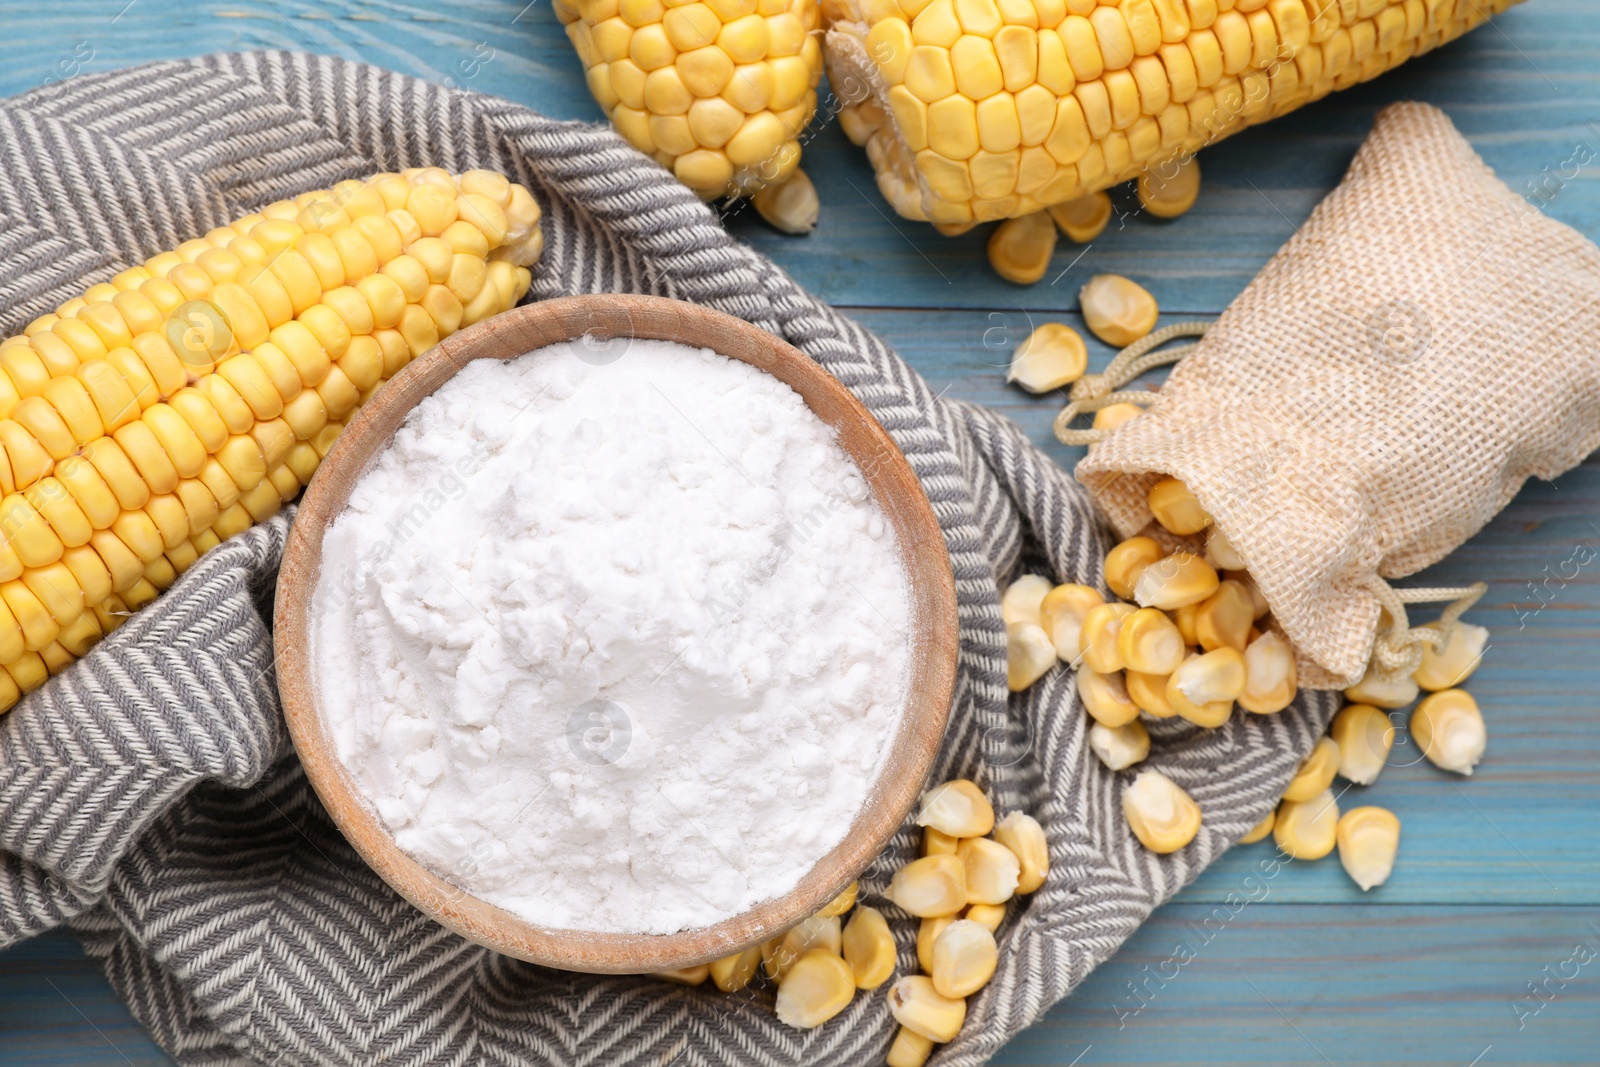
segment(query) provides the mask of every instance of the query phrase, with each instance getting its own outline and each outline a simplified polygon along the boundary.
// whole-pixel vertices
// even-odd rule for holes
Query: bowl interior
[[[816,364],[776,337],[733,317],[696,305],[654,297],[600,295],[558,299],[520,307],[460,332],[420,357],[385,386],[344,430],[305,493],[289,537],[278,581],[274,624],[277,675],[285,716],[308,779],[342,832],[375,871],[419,909],[459,934],[494,950],[546,966],[601,973],[635,973],[677,968],[717,959],[775,935],[818,910],[861,873],[905,819],[920,792],[941,741],[953,690],[958,645],[955,592],[947,548],[928,500],[900,450],[854,396]],[[817,416],[834,428],[896,532],[912,597],[911,667],[906,704],[877,779],[842,842],[815,864],[792,891],[717,924],[666,935],[604,933],[540,927],[470,895],[403,853],[340,763],[316,705],[308,644],[310,606],[319,570],[324,529],[342,512],[358,479],[416,405],[474,358],[506,359],[586,335],[604,338],[630,336],[707,347],[772,374],[795,389]]]

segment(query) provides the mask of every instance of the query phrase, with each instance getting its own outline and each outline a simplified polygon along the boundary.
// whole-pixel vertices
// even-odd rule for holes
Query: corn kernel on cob
[[[1367,79],[1455,38],[1516,0],[1090,0],[828,0],[826,50],[831,84],[847,98],[840,122],[852,140],[865,146],[885,198],[904,217],[951,225],[1028,215],[1148,173],[1175,178],[1178,162],[1215,140]]]
[[[822,65],[819,0],[555,0],[555,9],[583,65],[590,90],[619,133],[635,147],[652,156],[705,200],[722,194],[745,195],[786,180],[794,171],[800,156],[799,135],[814,114]]]
[[[513,306],[527,290],[542,246],[538,207],[526,189],[486,170],[454,176],[434,167],[356,180],[273,204],[99,283],[0,344],[0,711],[81,655],[132,611],[151,601],[209,548],[273,514],[307,482],[351,415],[381,384],[445,335]]]

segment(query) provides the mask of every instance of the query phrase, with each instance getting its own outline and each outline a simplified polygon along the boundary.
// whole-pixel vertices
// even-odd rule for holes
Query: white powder
[[[321,704],[341,761],[406,852],[460,888],[546,927],[663,933],[714,923],[787,891],[846,833],[880,767],[907,694],[909,595],[893,532],[833,434],[789,387],[744,363],[672,343],[582,340],[506,362],[475,361],[416,409],[358,484],[345,513],[328,529],[314,607],[314,668]]]

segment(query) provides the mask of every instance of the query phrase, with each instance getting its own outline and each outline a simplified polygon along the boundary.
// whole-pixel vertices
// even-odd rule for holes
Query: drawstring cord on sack
[[[1152,404],[1159,394],[1148,390],[1116,391],[1150,370],[1174,363],[1195,349],[1196,344],[1187,344],[1157,352],[1153,350],[1175,338],[1202,336],[1212,324],[1202,321],[1190,321],[1171,324],[1154,331],[1118,352],[1102,373],[1084,376],[1072,386],[1069,396],[1070,402],[1059,412],[1054,422],[1054,433],[1060,442],[1070,445],[1088,445],[1098,443],[1110,431],[1103,429],[1073,430],[1070,425],[1080,414],[1091,413],[1115,403]]]
[[[1370,668],[1384,679],[1412,675],[1420,665],[1425,646],[1438,649],[1447,642],[1460,616],[1485,594],[1488,586],[1481,582],[1464,587],[1397,589],[1376,575],[1370,586],[1392,622],[1377,632],[1370,660]],[[1071,423],[1078,417],[1116,403],[1153,404],[1160,394],[1147,390],[1124,390],[1120,388],[1152,369],[1176,363],[1198,347],[1197,342],[1156,351],[1175,338],[1204,336],[1212,323],[1201,321],[1172,323],[1154,331],[1118,352],[1102,373],[1085,375],[1071,387],[1069,402],[1056,416],[1053,427],[1056,438],[1064,444],[1085,446],[1098,443],[1111,433],[1110,429],[1071,429]],[[1435,628],[1411,628],[1405,605],[1449,601]]]

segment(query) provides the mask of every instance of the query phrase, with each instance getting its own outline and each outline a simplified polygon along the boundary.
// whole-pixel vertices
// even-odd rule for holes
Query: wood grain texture
[[[1491,583],[1473,618],[1491,627],[1494,647],[1470,685],[1489,719],[1490,753],[1472,779],[1459,782],[1424,765],[1391,767],[1361,799],[1396,809],[1406,829],[1394,880],[1363,898],[1333,860],[1288,866],[1270,880],[1270,895],[1240,910],[1136,1016],[1129,981],[1148,989],[1192,924],[1254,892],[1270,844],[1234,850],[1156,916],[1070,1000],[1010,1044],[997,1063],[1092,1067],[1102,1064],[1418,1065],[1594,1064],[1600,1056],[1600,960],[1585,966],[1519,1029],[1514,1008],[1583,942],[1600,947],[1600,783],[1600,557],[1580,567],[1570,561],[1600,551],[1600,464],[1593,459],[1551,484],[1530,484],[1486,530],[1418,581]],[[1600,23],[1593,0],[1530,0],[1444,50],[1201,153],[1204,183],[1197,208],[1173,223],[1130,217],[1086,249],[1062,244],[1045,284],[1021,290],[993,277],[982,259],[983,232],[951,240],[888,214],[862,154],[822,120],[803,161],[823,200],[822,222],[810,238],[780,238],[745,210],[729,218],[729,229],[892,342],[935,388],[1006,411],[1063,465],[1078,455],[1048,436],[1059,398],[1032,398],[1002,382],[1009,350],[1037,321],[1075,321],[1076,288],[1095,271],[1116,270],[1149,285],[1172,319],[1218,313],[1336,182],[1381,105],[1412,98],[1439,104],[1513,189],[1538,188],[1547,213],[1600,238]],[[284,47],[326,52],[505,96],[559,118],[598,119],[568,45],[544,0],[460,0],[444,8],[414,0],[105,0],[59,0],[49,5],[8,4],[0,53],[0,95],[33,88],[49,78],[222,49]],[[53,933],[0,954],[0,1064],[166,1064],[67,933]],[[1597,154],[1591,164],[1560,174],[1577,147]],[[1091,341],[1092,365],[1102,366],[1109,353]]]
[[[903,824],[919,797],[941,744],[954,691],[958,643],[956,595],[948,550],[931,505],[905,456],[857,397],[815,363],[778,337],[720,311],[680,301],[637,295],[590,295],[526,304],[451,335],[405,368],[350,421],[306,490],[287,541],[276,587],[274,637],[276,677],[289,730],[309,782],[341,831],[361,856],[388,884],[429,917],[468,939],[519,959],[572,971],[636,974],[688,967],[730,956],[779,935],[821,909],[857,879]],[[887,757],[847,833],[788,892],[710,926],[657,935],[546,928],[464,892],[404,852],[340,760],[317,702],[313,660],[314,601],[325,531],[343,512],[360,480],[416,407],[474,360],[536,359],[545,347],[590,336],[600,339],[639,338],[707,348],[746,363],[792,387],[819,420],[831,427],[894,531],[909,586],[911,633],[887,637],[908,643],[910,666],[904,705]]]

